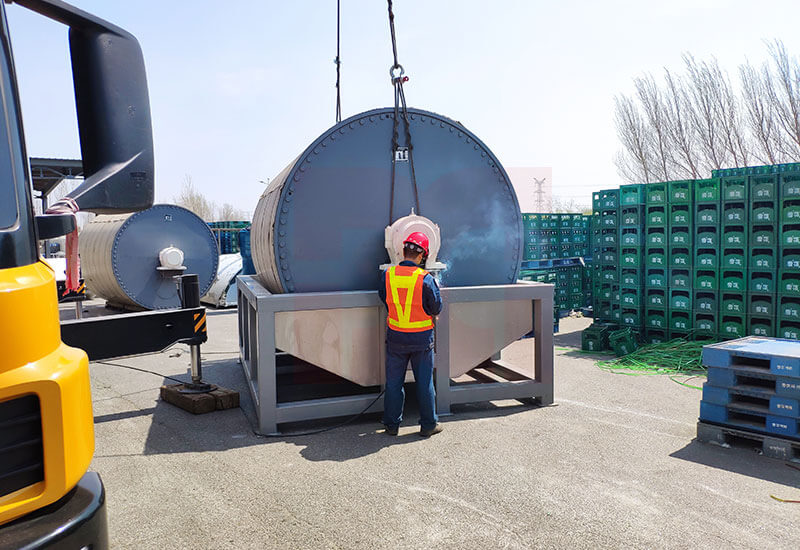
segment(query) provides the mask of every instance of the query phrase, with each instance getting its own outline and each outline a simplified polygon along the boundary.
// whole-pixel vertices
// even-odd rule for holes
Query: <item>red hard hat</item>
[[[423,249],[425,254],[429,254],[429,239],[424,233],[420,232],[413,232],[405,239],[404,244],[409,243],[419,246]]]

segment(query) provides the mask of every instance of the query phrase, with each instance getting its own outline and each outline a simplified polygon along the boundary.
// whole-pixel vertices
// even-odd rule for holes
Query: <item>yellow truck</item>
[[[68,234],[76,228],[72,213],[33,216],[30,178],[6,15],[6,6],[0,2],[0,548],[107,548],[104,487],[97,473],[87,472],[94,452],[93,418],[87,354],[62,343],[54,271],[38,256],[38,240]],[[21,0],[13,2],[67,25],[85,180],[70,196],[72,208],[98,213],[131,212],[151,207],[153,200],[153,151],[149,103],[143,57],[137,40],[128,32],[58,0]]]

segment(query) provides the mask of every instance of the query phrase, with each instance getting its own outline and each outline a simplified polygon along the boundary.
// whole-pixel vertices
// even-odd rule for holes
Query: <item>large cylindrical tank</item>
[[[205,222],[189,210],[175,205],[160,204],[134,214],[106,215],[98,216],[84,227],[79,236],[79,249],[82,273],[89,291],[116,305],[152,309],[162,309],[180,307],[180,301],[174,276],[182,274],[198,274],[201,296],[206,293],[216,277],[219,256],[217,244],[211,231]]]
[[[353,116],[325,132],[271,182],[256,206],[251,232],[252,255],[259,280],[273,293],[366,290],[378,285],[378,266],[389,260],[384,245],[384,228],[397,218],[408,215],[416,205],[409,161],[396,161],[394,198],[391,192],[394,109],[384,108]],[[438,259],[449,266],[441,278],[447,287],[516,283],[522,254],[522,221],[518,201],[508,176],[495,156],[479,139],[458,122],[428,111],[409,109],[409,116],[420,213],[440,226],[442,243]],[[399,145],[405,146],[405,127],[401,120],[398,125]]]

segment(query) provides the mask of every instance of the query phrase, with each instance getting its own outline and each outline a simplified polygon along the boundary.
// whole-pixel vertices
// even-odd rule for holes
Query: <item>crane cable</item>
[[[420,214],[419,198],[413,156],[413,151],[407,105],[403,87],[403,84],[409,80],[405,75],[404,70],[398,59],[392,0],[387,0],[393,57],[393,63],[390,69],[390,75],[394,90],[394,105],[393,128],[391,147],[392,151],[392,164],[390,197],[389,226],[393,221],[393,215],[395,188],[395,173],[398,160],[409,163],[409,167],[414,194],[416,213]],[[400,153],[398,125],[400,116],[402,116],[405,128],[405,137],[407,158],[398,158]]]
[[[341,79],[340,68],[341,64],[340,51],[340,0],[337,0],[337,26],[336,49],[336,56],[334,60],[336,67],[336,106],[335,117],[337,125],[342,120],[341,99],[340,81]]]

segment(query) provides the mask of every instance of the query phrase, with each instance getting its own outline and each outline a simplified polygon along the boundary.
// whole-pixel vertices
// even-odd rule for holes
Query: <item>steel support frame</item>
[[[436,403],[437,415],[450,415],[451,405],[503,399],[533,400],[537,405],[544,406],[553,404],[553,364],[554,360],[553,337],[553,285],[520,281],[516,284],[478,287],[442,288],[444,306],[437,322],[437,351],[435,359]],[[518,372],[502,381],[458,384],[452,381],[450,375],[450,338],[448,309],[452,304],[460,302],[484,302],[524,300],[529,298],[533,303],[534,352],[533,359],[533,377],[522,375]],[[496,367],[500,372],[508,370],[505,364],[499,360],[498,353],[477,367]]]
[[[521,282],[517,284],[479,287],[442,288],[445,305],[437,324],[437,348],[435,360],[438,414],[448,415],[453,404],[504,399],[535,400],[540,406],[553,403],[553,285]],[[383,307],[375,291],[320,292],[316,293],[272,294],[252,276],[240,275],[237,293],[240,360],[255,407],[258,420],[258,431],[262,434],[278,434],[278,424],[357,414],[378,398],[378,393],[277,403],[277,368],[275,340],[275,313],[285,311],[307,311],[342,308]],[[459,302],[529,300],[533,302],[533,320],[535,343],[532,378],[519,376],[503,381],[459,385],[451,381],[449,366],[449,348],[450,344],[448,304]],[[382,396],[366,412],[380,412],[383,406]],[[506,367],[500,362],[491,359],[482,365],[496,365],[501,371]]]

